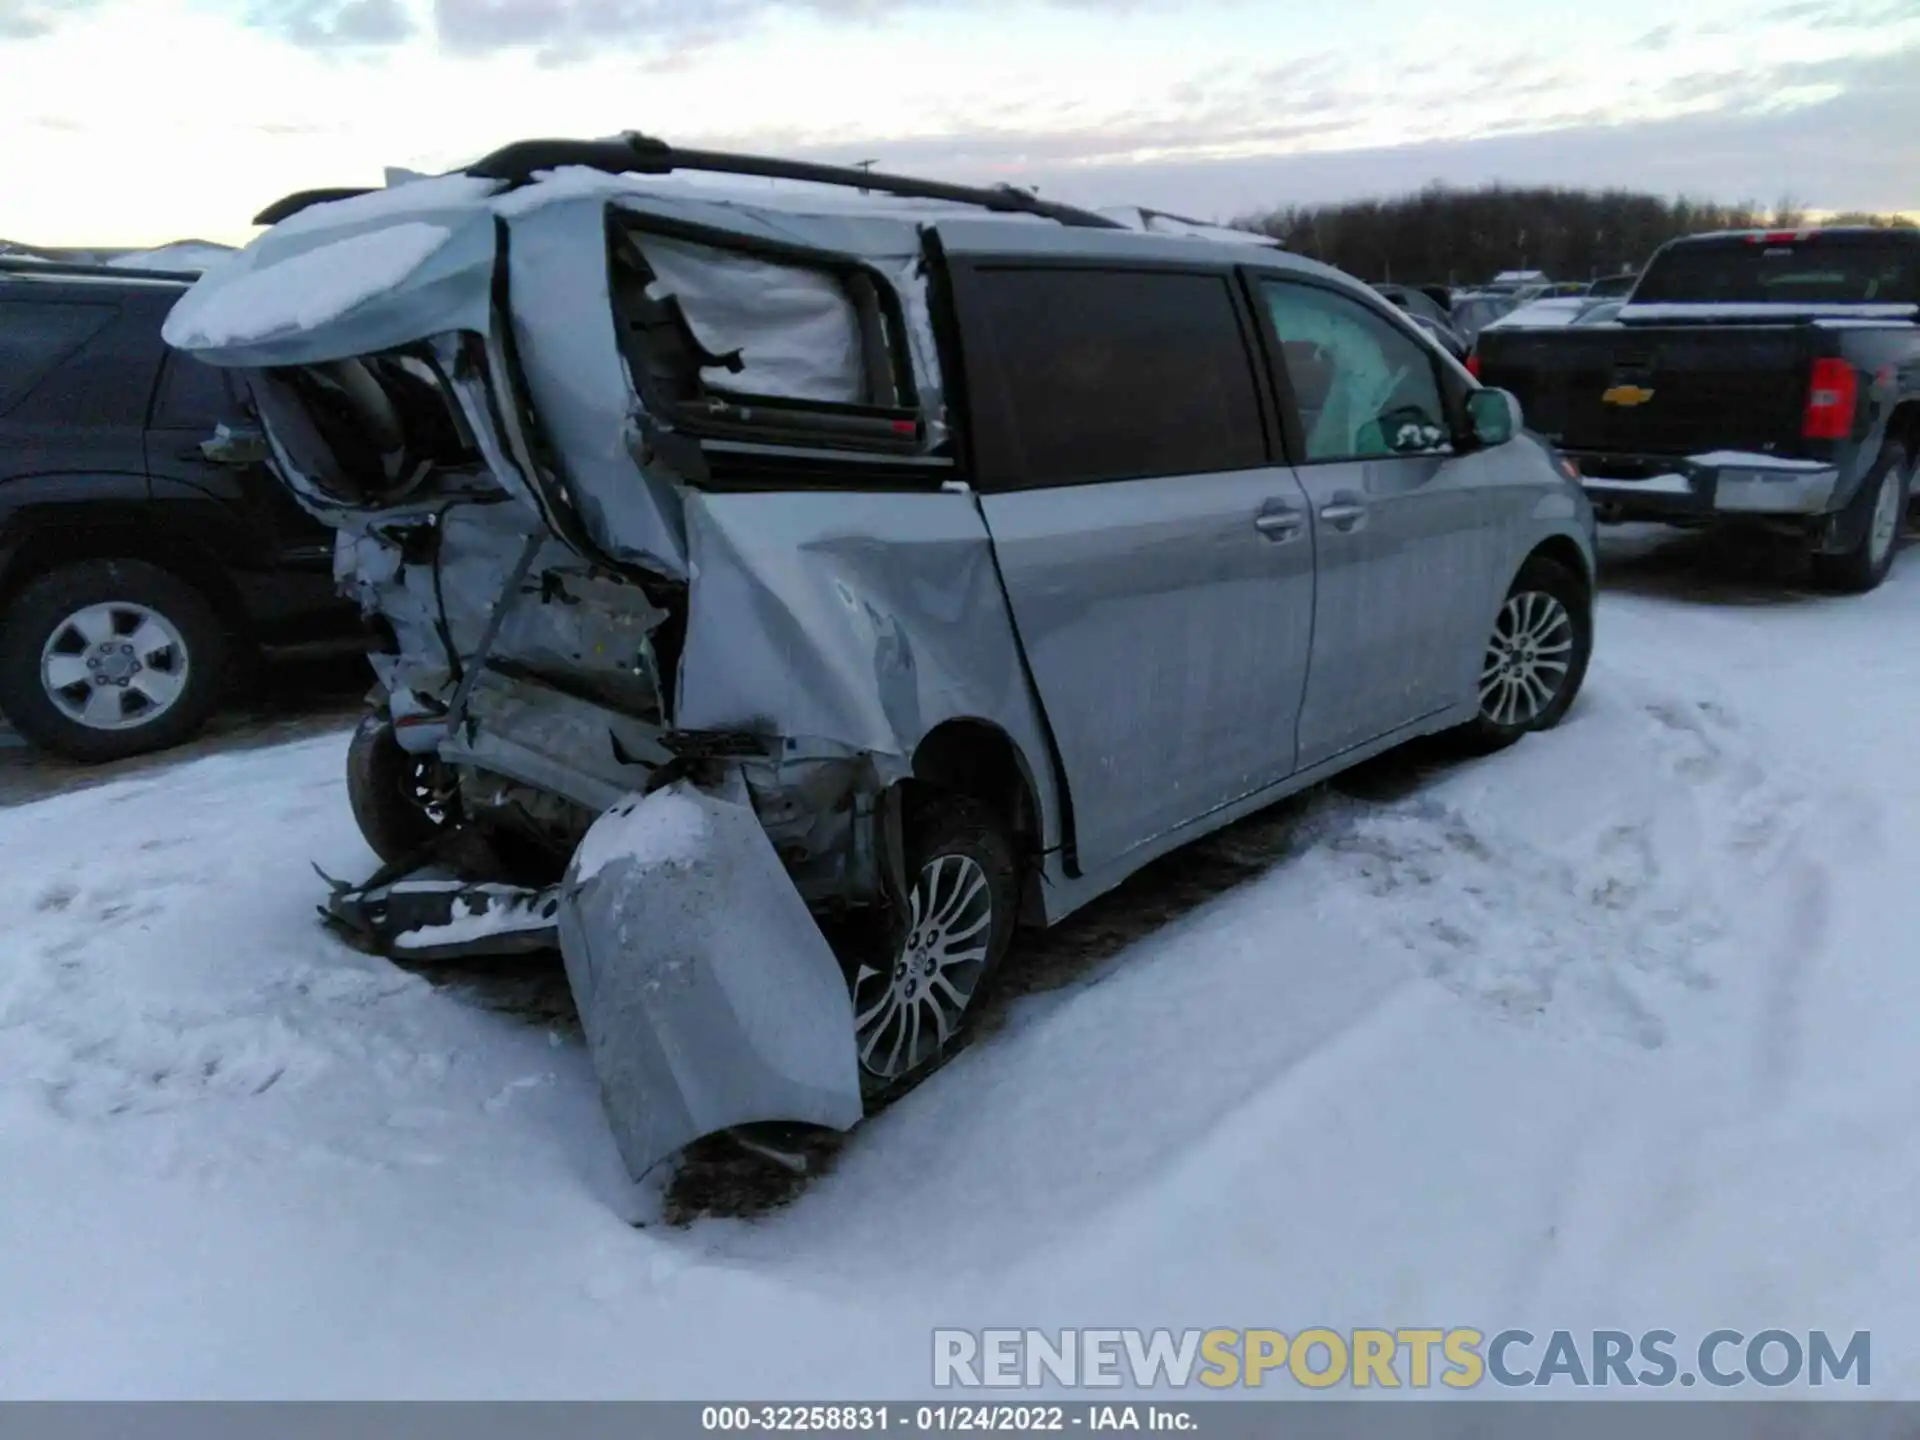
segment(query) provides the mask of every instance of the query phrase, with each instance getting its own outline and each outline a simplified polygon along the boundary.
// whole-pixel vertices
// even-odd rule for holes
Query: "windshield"
[[[1916,303],[1920,296],[1920,244],[1890,234],[1815,234],[1809,238],[1775,243],[1744,237],[1681,244],[1655,257],[1633,295],[1633,303],[1807,304],[1812,303]]]

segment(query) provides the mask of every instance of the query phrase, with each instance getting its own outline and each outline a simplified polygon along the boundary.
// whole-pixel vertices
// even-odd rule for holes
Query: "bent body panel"
[[[887,493],[786,491],[765,493],[689,493],[687,523],[693,572],[674,720],[682,730],[740,730],[782,737],[799,748],[821,740],[878,757],[893,779],[908,773],[916,749],[933,729],[950,720],[982,720],[1006,735],[1020,756],[1039,812],[1041,848],[1058,845],[1059,809],[1041,716],[1028,686],[979,504],[970,493]]]

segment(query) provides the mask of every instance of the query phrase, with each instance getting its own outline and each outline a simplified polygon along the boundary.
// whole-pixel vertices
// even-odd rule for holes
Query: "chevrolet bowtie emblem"
[[[1601,399],[1604,404],[1628,407],[1637,406],[1645,403],[1653,397],[1654,393],[1653,389],[1627,384],[1620,384],[1612,387],[1603,392]]]

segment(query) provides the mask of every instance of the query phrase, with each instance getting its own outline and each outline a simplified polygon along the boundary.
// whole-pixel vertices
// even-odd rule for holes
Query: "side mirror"
[[[271,456],[271,449],[263,432],[249,427],[237,430],[223,424],[216,428],[214,435],[200,444],[199,451],[208,461],[218,464],[241,466],[267,462]]]
[[[1481,388],[1470,393],[1467,400],[1468,421],[1474,442],[1481,448],[1492,448],[1505,444],[1522,430],[1524,422],[1519,402],[1510,392],[1496,388]]]

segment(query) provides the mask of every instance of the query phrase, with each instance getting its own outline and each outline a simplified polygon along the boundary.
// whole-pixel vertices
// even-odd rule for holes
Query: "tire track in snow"
[[[1877,859],[1886,853],[1881,806],[1875,799],[1844,790],[1827,796],[1804,817],[1773,835],[1775,857],[1767,881],[1767,894],[1777,926],[1776,939],[1765,948],[1762,971],[1765,981],[1754,1034],[1752,1083],[1763,1104],[1774,1108],[1784,1103],[1801,1073],[1803,1041],[1801,1026],[1811,973],[1828,948],[1835,919],[1837,877],[1832,856],[1841,855],[1853,864]]]
[[[1642,796],[1630,795],[1586,833],[1548,848],[1486,803],[1462,803],[1451,786],[1389,807],[1348,812],[1329,820],[1314,857],[1358,923],[1413,950],[1435,982],[1514,1021],[1555,1023],[1604,1032],[1650,1050],[1667,1042],[1673,994],[1711,990],[1718,981],[1709,956],[1728,931],[1727,915],[1686,851],[1730,847],[1732,836],[1701,797],[1702,787],[1744,789],[1752,774],[1729,765],[1717,738],[1701,723],[1680,724],[1656,705],[1642,706],[1642,735],[1655,745],[1675,782]],[[1703,743],[1664,744],[1657,737],[1674,730]]]
[[[274,776],[325,766],[325,787],[338,792],[336,744],[327,739],[256,757],[217,757],[146,778],[0,812],[0,826],[24,861],[0,879],[0,906],[12,916],[0,971],[0,1088],[15,1114],[53,1123],[95,1124],[286,1092],[344,1072],[418,1077],[434,1064],[432,1048],[415,1032],[429,988],[416,977],[353,955],[318,932],[305,899],[283,907],[271,892],[305,888],[292,853],[281,858],[279,837],[305,834],[299,818],[282,815],[236,843],[234,801],[257,770]],[[282,943],[257,944],[260,934],[280,935],[282,913],[297,925]],[[323,783],[313,778],[289,791],[299,795]],[[145,840],[100,843],[130,833]]]

